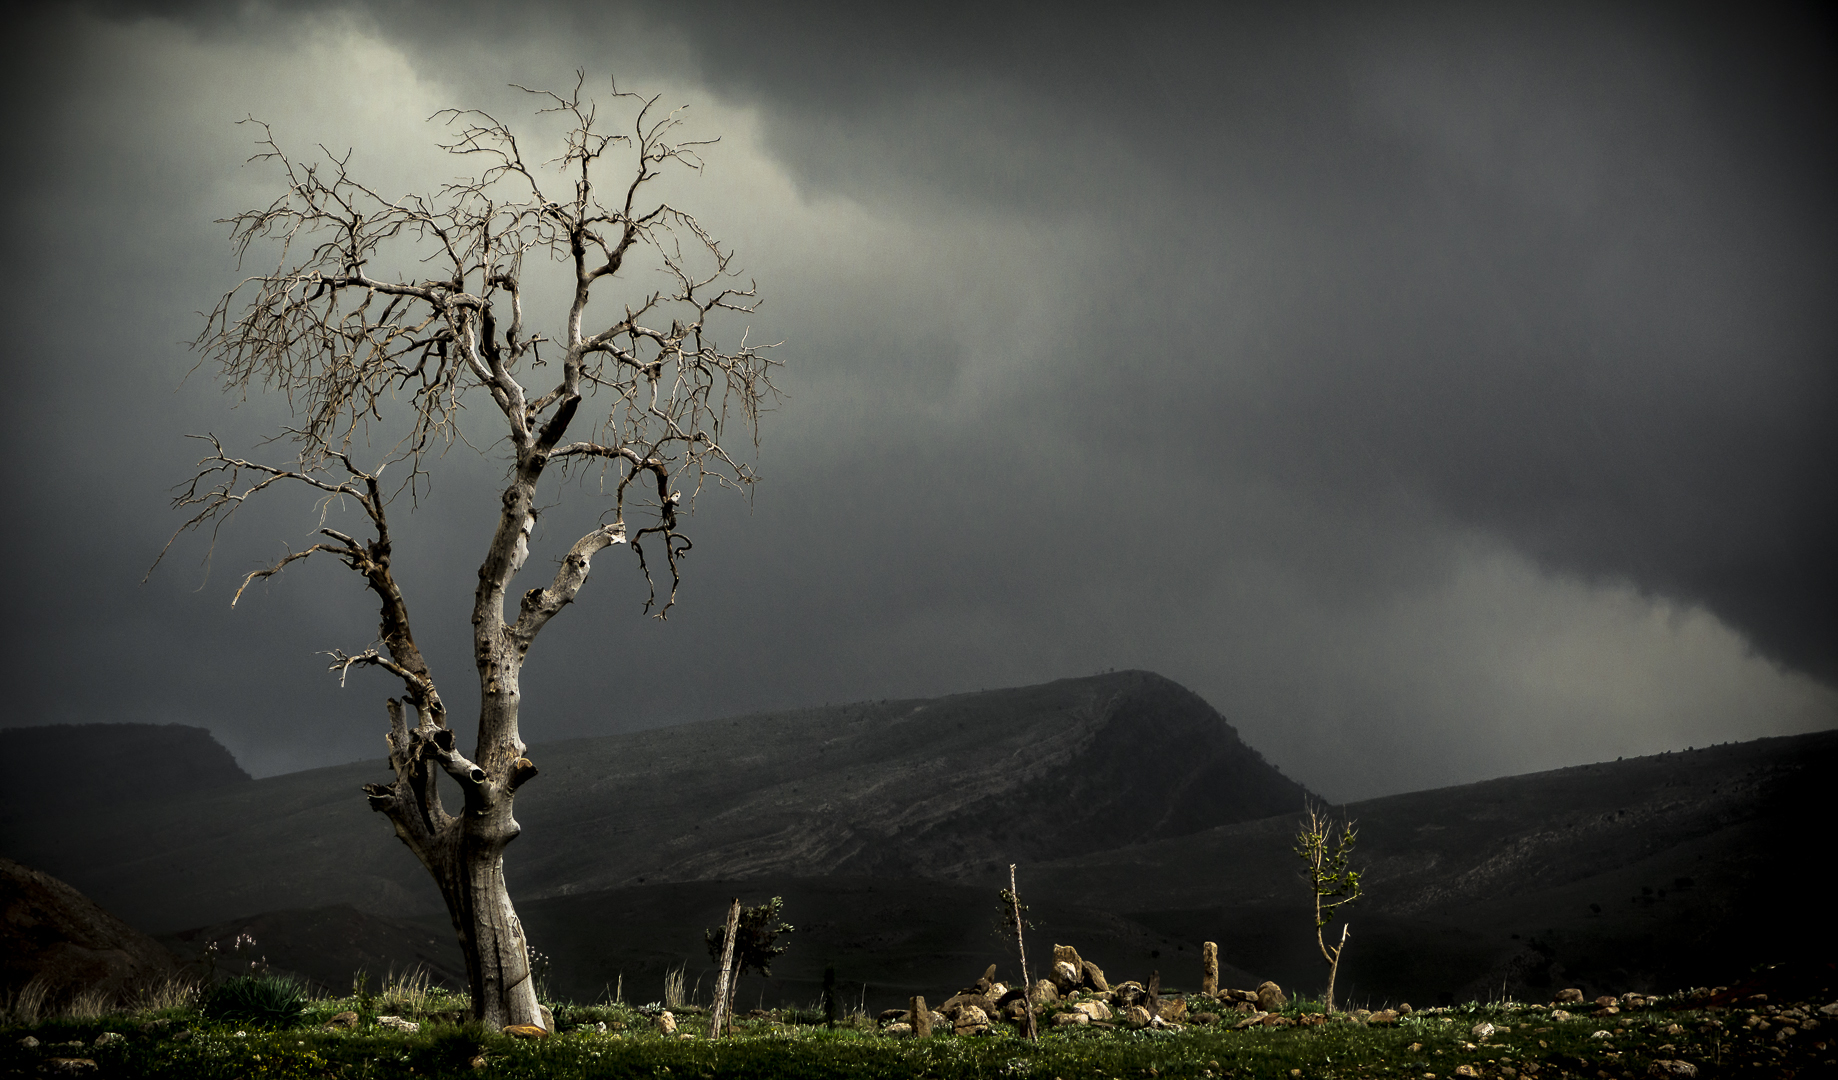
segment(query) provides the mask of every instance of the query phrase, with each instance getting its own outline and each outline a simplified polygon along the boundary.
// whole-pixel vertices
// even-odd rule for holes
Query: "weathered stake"
[[[741,903],[737,896],[732,900],[725,923],[724,940],[717,981],[708,1037],[713,1040],[721,1035],[724,1019],[731,1010],[730,999],[733,989],[732,972]]]
[[[1217,943],[1209,941],[1203,943],[1201,956],[1202,962],[1201,992],[1208,996],[1216,996],[1218,991],[1218,948]]]
[[[928,1038],[932,1033],[931,1028],[930,1013],[925,998],[921,996],[914,996],[910,1002],[911,1024],[915,1038]]]
[[[1031,1041],[1037,1041],[1037,1036],[1031,988],[1026,963],[1021,914],[1021,906],[1016,885],[1016,865],[1010,864],[1010,891],[1011,912],[1016,935],[1025,1013],[1024,1034]]]

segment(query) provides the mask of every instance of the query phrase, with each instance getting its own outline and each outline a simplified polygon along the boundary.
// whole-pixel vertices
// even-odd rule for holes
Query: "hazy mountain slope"
[[[0,820],[22,817],[41,817],[50,812],[174,797],[250,783],[252,779],[207,729],[182,725],[94,724],[0,729]]]
[[[543,746],[529,752],[543,772],[518,798],[523,834],[507,854],[507,872],[519,901],[625,884],[845,873],[960,878],[1005,866],[1164,838],[1298,807],[1305,793],[1242,743],[1228,723],[1193,693],[1150,673],[1128,672],[923,701],[868,703],[733,719]],[[438,909],[439,900],[421,870],[356,791],[379,776],[379,766],[355,765],[300,773],[138,806],[134,814],[74,813],[0,824],[0,848],[67,876],[90,894],[144,926],[171,929],[214,923],[262,911],[349,903],[378,913]]]

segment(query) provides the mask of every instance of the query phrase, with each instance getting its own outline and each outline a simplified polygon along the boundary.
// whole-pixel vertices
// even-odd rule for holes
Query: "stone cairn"
[[[1145,983],[1132,980],[1112,984],[1098,965],[1080,955],[1073,945],[1055,945],[1048,975],[1028,987],[1012,986],[996,980],[997,965],[991,964],[980,978],[931,1007],[923,996],[912,998],[908,1008],[887,1010],[878,1017],[884,1033],[895,1036],[924,1037],[933,1033],[982,1034],[1001,1022],[1021,1026],[1030,1002],[1042,1026],[1063,1027],[1080,1026],[1178,1029],[1189,1024],[1210,1024],[1231,1020],[1237,1028],[1260,1024],[1285,1027],[1298,1021],[1279,1013],[1288,1002],[1279,985],[1266,981],[1252,991],[1219,987],[1217,944],[1209,941],[1202,948],[1201,990],[1196,994],[1163,993],[1158,971]],[[1361,1009],[1360,1020],[1375,1023],[1396,1022],[1399,1012],[1390,1009],[1370,1014]]]

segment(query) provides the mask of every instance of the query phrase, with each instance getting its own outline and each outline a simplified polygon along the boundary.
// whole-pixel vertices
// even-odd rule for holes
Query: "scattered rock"
[[[1493,1024],[1484,1021],[1474,1025],[1471,1029],[1471,1037],[1478,1041],[1483,1041],[1490,1036],[1497,1030]]]
[[[666,1010],[660,1013],[654,1020],[654,1026],[659,1033],[665,1035],[673,1035],[677,1033],[677,1025],[676,1020],[672,1013]]]
[[[1258,986],[1256,991],[1258,1007],[1267,1012],[1274,1012],[1287,1004],[1287,1000],[1278,984],[1272,981],[1265,981]]]
[[[1078,967],[1071,963],[1063,960],[1054,962],[1051,971],[1051,984],[1060,992],[1070,992],[1080,986],[1082,973]]]
[[[1240,1030],[1248,1028],[1259,1023],[1272,1014],[1259,1011],[1250,1015],[1239,1021],[1234,1025],[1234,1030]]]
[[[1132,1005],[1125,1008],[1121,1014],[1121,1021],[1128,1026],[1135,1028],[1140,1028],[1149,1026],[1151,1022],[1151,1016],[1146,1009],[1138,1005]]]
[[[1170,998],[1160,1001],[1156,1015],[1160,1020],[1170,1023],[1179,1023],[1186,1019],[1188,1008],[1186,1001],[1180,998]]]
[[[98,1067],[94,1060],[85,1058],[76,1058],[54,1057],[46,1060],[44,1067],[46,1071],[53,1074],[74,1075],[89,1073],[96,1071]]]
[[[1553,1009],[1550,1015],[1551,1020],[1560,1022],[1572,1020],[1572,1014],[1562,1009]]]
[[[1649,1073],[1656,1077],[1669,1077],[1694,1078],[1698,1075],[1698,1068],[1693,1064],[1684,1060],[1668,1059],[1661,1059],[1653,1062],[1649,1067]]]
[[[1481,1075],[1475,1070],[1473,1066],[1467,1064],[1463,1064],[1456,1067],[1453,1074],[1458,1077],[1469,1078],[1477,1078]]]
[[[354,1011],[343,1011],[330,1018],[324,1026],[328,1029],[352,1029],[357,1027],[360,1021],[360,1015]]]
[[[481,1070],[487,1067],[487,1060],[484,1054],[480,1053],[471,1058],[468,1063],[470,1068],[477,1070]]]
[[[1102,1001],[1083,1001],[1073,1005],[1073,1010],[1093,1021],[1107,1021],[1113,1019],[1113,1014],[1110,1008]]]
[[[1618,1006],[1618,998],[1611,996],[1606,995],[1596,998],[1593,1003],[1599,1008],[1606,1008]]]
[[[1576,988],[1567,988],[1560,991],[1553,1000],[1553,1004],[1569,1004],[1582,1002],[1584,998],[1581,990]]]
[[[1397,1010],[1389,1009],[1384,1009],[1371,1013],[1367,1018],[1367,1023],[1372,1025],[1389,1026],[1397,1024],[1399,1020],[1399,1014]]]
[[[1090,1014],[1076,1008],[1069,1011],[1059,1013],[1054,1016],[1053,1023],[1055,1027],[1082,1026],[1089,1024],[1092,1018]]]
[[[883,1010],[877,1017],[877,1022],[884,1024],[909,1020],[910,1010],[894,1009]]]
[[[29,1034],[19,1040],[18,1045],[25,1049],[36,1049],[41,1045],[39,1040]]]
[[[1055,983],[1046,979],[1036,980],[1031,989],[1030,998],[1037,1006],[1046,1006],[1057,1002],[1060,998],[1060,993]]]
[[[1217,1022],[1219,1018],[1217,1014],[1210,1012],[1195,1012],[1188,1015],[1188,1022],[1197,1025],[1209,1025]]]
[[[105,1046],[124,1040],[124,1036],[116,1032],[107,1032],[105,1031],[97,1036],[94,1041],[93,1045],[98,1047]]]
[[[548,1006],[538,1003],[538,1009],[541,1025],[548,1031],[552,1033],[556,1030],[552,1012]]]
[[[377,1021],[379,1026],[397,1031],[406,1034],[411,1034],[419,1031],[420,1026],[418,1022],[409,1021],[397,1016],[378,1016]],[[512,1025],[512,1027],[525,1026],[529,1025]],[[509,1026],[504,1030],[509,1031]]]
[[[883,1029],[883,1033],[891,1037],[911,1037],[914,1033],[914,1028],[910,1023],[899,1021],[889,1024]]]

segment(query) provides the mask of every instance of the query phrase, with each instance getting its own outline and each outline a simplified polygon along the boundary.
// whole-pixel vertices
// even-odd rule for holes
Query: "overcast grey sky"
[[[11,707],[0,723],[143,721],[208,725],[258,775],[378,754],[388,684],[360,675],[341,691],[319,651],[368,645],[376,618],[347,570],[307,563],[228,605],[240,575],[311,536],[313,507],[279,498],[232,526],[205,572],[198,541],[137,584],[176,521],[165,500],[196,456],[180,435],[211,430],[249,451],[287,415],[280,401],[224,399],[182,344],[236,273],[219,219],[281,190],[235,121],[253,113],[301,155],[324,143],[385,191],[426,189],[457,174],[426,118],[448,105],[528,116],[511,82],[565,88],[577,69],[688,106],[689,132],[722,140],[670,195],[731,244],[766,298],[752,336],[783,341],[785,402],[766,421],[755,502],[705,497],[682,601],[666,624],[647,618],[628,550],[602,555],[583,597],[545,632],[524,679],[529,742],[770,708],[1016,685],[1117,667],[1152,668],[1197,690],[1286,772],[1336,800],[1838,724],[1838,490],[1834,35],[1812,6],[1397,4],[902,7],[898,16],[816,5],[110,4],[41,7],[12,21],[4,282],[8,400]],[[397,557],[418,629],[456,715],[474,707],[466,617],[500,465],[460,449],[405,532]],[[531,562],[556,557],[600,508],[593,490],[566,489]]]

